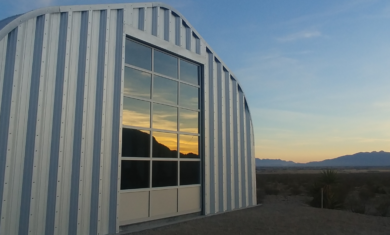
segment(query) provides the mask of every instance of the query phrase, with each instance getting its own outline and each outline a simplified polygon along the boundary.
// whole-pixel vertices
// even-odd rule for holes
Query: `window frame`
[[[203,116],[201,108],[202,97],[201,93],[203,81],[203,64],[191,61],[188,59],[174,53],[159,49],[159,48],[130,37],[128,35],[125,40],[130,40],[147,47],[151,48],[152,52],[151,59],[151,70],[144,69],[130,64],[125,63],[126,60],[124,59],[124,70],[126,67],[150,74],[151,74],[151,83],[150,92],[151,94],[149,99],[135,96],[135,95],[124,94],[123,89],[122,90],[122,98],[130,98],[150,102],[150,128],[141,127],[121,124],[121,133],[123,129],[132,129],[149,131],[150,135],[149,153],[149,157],[137,157],[121,156],[120,161],[141,161],[149,161],[149,175],[149,188],[129,189],[119,189],[123,192],[152,191],[150,190],[193,187],[202,185],[202,174],[203,170],[202,163],[203,162],[202,139],[203,135],[201,125],[201,120]],[[173,186],[157,187],[152,187],[153,171],[152,166],[154,161],[173,161],[177,163],[177,185]],[[155,132],[172,133],[177,135],[177,154],[176,158],[171,158],[153,157],[153,133]],[[177,127],[175,131],[162,129],[157,129],[153,127],[153,105],[156,104],[165,105],[177,108],[177,116],[176,121]],[[177,100],[176,104],[162,102],[154,99],[153,90],[154,86],[155,76],[159,76],[177,82]],[[177,78],[158,73],[154,71],[154,54],[156,50],[174,57],[177,58]],[[199,184],[184,185],[180,185],[180,162],[199,162]],[[180,135],[192,136],[196,136],[198,139],[198,158],[180,158]],[[187,111],[193,111],[198,113],[198,133],[180,131],[180,112],[181,108]],[[196,109],[180,105],[180,92],[181,83],[198,89],[198,108]],[[181,78],[180,69],[181,60],[198,66],[198,84],[194,84],[180,79]]]

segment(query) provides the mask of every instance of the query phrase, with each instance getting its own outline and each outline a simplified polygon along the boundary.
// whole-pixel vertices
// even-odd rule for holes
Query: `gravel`
[[[247,209],[235,211],[214,216],[202,217],[202,218],[139,232],[133,234],[146,235],[165,235],[183,234],[187,235],[204,234],[222,234],[226,235],[231,234],[260,234],[264,235],[273,234],[297,234],[302,235],[311,234],[332,235],[345,234],[390,235],[390,218],[365,215],[344,211],[312,208],[303,203],[305,197],[299,197],[267,196],[263,205]]]

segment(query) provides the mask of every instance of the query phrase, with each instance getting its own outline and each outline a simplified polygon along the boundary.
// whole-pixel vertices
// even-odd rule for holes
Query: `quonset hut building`
[[[254,148],[254,140],[251,117],[245,96],[235,76],[184,17],[170,6],[160,3],[136,3],[128,4],[48,7],[0,20],[0,234],[116,234],[126,225],[188,214],[209,215],[256,205]]]

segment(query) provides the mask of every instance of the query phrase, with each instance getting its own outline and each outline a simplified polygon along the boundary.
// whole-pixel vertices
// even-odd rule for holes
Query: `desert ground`
[[[269,235],[273,234],[306,235],[316,235],[314,234],[329,235],[349,234],[358,235],[390,235],[390,218],[386,217],[371,216],[344,211],[336,210],[321,209],[310,207],[305,203],[306,198],[299,196],[266,196],[262,205],[247,209],[230,212],[180,223],[135,233],[141,235],[164,235],[183,234],[187,235],[204,234],[214,234],[235,235],[239,234],[246,235],[254,234]]]

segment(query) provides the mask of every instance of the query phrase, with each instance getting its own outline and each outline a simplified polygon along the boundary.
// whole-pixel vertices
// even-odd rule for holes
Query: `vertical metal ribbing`
[[[139,10],[138,19],[138,29],[144,31],[144,27],[145,15],[145,8],[142,7],[142,8],[137,9]]]
[[[215,159],[214,152],[214,112],[215,107],[214,106],[214,86],[213,84],[214,80],[213,75],[214,71],[213,70],[214,58],[213,54],[209,51],[208,52],[208,56],[209,78],[209,114],[210,116],[208,117],[209,121],[209,138],[210,154],[209,159],[210,163],[209,168],[210,166],[210,196],[209,194],[210,202],[210,213],[213,214],[215,213],[215,180],[214,171],[215,167],[216,167],[214,163]]]
[[[80,168],[81,154],[82,132],[84,101],[85,72],[86,68],[86,54],[87,50],[88,28],[88,24],[89,12],[84,10],[81,15],[80,39],[79,52],[79,56],[78,60],[79,62],[77,74],[76,104],[75,111],[74,135],[73,142],[73,149],[72,170],[71,183],[70,202],[69,217],[68,234],[77,234],[78,207],[79,191]]]
[[[230,105],[230,101],[229,97],[230,97],[229,85],[230,81],[229,74],[227,71],[224,71],[225,75],[225,114],[226,122],[225,120],[226,128],[226,136],[225,134],[226,142],[226,168],[227,172],[226,173],[227,178],[226,176],[227,184],[226,182],[227,188],[227,209],[228,211],[232,209],[231,206],[231,199],[232,201],[231,194],[231,161],[230,140],[230,109],[231,109]]]
[[[34,43],[33,61],[32,68],[31,82],[29,104],[27,126],[25,154],[23,173],[22,193],[19,224],[19,235],[28,234],[30,212],[31,194],[32,182],[33,166],[35,151],[35,144],[37,116],[39,92],[40,81],[42,60],[43,39],[44,35],[45,15],[37,16],[36,25],[36,29]]]
[[[233,141],[234,145],[234,168],[235,176],[234,174],[235,202],[235,209],[239,208],[239,188],[238,163],[239,159],[238,146],[238,137],[237,135],[238,131],[237,124],[238,126],[237,119],[237,83],[234,79],[233,81],[232,86],[233,96],[233,129],[234,137]]]
[[[181,20],[179,16],[175,15],[174,14],[175,18],[175,44],[179,46],[180,46],[180,25],[181,27],[180,22]]]
[[[65,68],[66,46],[67,33],[68,21],[68,13],[61,13],[60,19],[60,23],[57,58],[55,89],[54,105],[53,114],[53,122],[51,138],[50,161],[49,169],[48,190],[46,213],[46,219],[45,234],[47,235],[54,234],[55,213],[56,205],[57,184],[58,172],[59,150],[60,140],[61,124],[62,108],[63,96],[64,76]]]
[[[158,29],[157,25],[158,27],[158,7],[153,7],[152,10],[152,35],[157,36],[158,30],[156,29]]]
[[[98,46],[98,56],[97,73],[95,107],[95,120],[93,150],[92,182],[91,191],[90,230],[90,234],[94,235],[98,233],[98,217],[99,195],[100,167],[100,165],[102,126],[103,99],[104,77],[106,42],[107,13],[106,10],[102,10],[100,13],[99,39]]]
[[[199,51],[201,51],[200,46],[200,39],[197,37],[195,37],[196,43],[196,53],[198,54],[202,53]]]
[[[121,77],[123,65],[122,64],[122,57],[123,35],[123,10],[118,10],[117,17],[116,39],[115,56],[114,87],[113,119],[112,132],[112,147],[111,156],[110,156],[112,160],[111,164],[110,187],[109,228],[109,233],[116,234],[117,220],[117,211],[118,177],[119,150],[120,121],[121,97]]]
[[[14,72],[16,52],[17,38],[18,32],[18,28],[16,28],[8,34],[5,63],[3,87],[2,94],[0,114],[0,214],[2,210],[3,197],[4,183],[4,178],[6,162],[8,139],[9,126],[11,105],[12,94],[12,90],[14,79]]]
[[[191,29],[187,26],[185,26],[186,34],[186,48],[187,50],[191,50]]]
[[[223,162],[223,145],[222,143],[224,138],[222,132],[223,128],[222,115],[222,67],[221,63],[217,60],[217,76],[216,80],[217,84],[217,91],[218,119],[218,127],[217,131],[218,135],[218,180],[219,209],[219,213],[224,211],[224,194],[223,187],[224,179],[223,175],[224,171]]]
[[[248,196],[249,206],[253,205],[253,191],[252,166],[252,153],[251,148],[252,138],[251,134],[250,115],[249,110],[247,106],[247,103],[245,101],[246,126],[246,135],[247,153],[247,157],[248,173],[247,171],[248,179],[248,192],[249,198]]]
[[[164,40],[169,41],[170,22],[169,18],[170,14],[168,9],[164,9]]]
[[[245,176],[246,172],[245,165],[246,158],[245,153],[245,147],[244,130],[244,126],[245,122],[244,115],[245,110],[244,109],[244,101],[243,94],[240,88],[239,89],[239,103],[240,123],[240,157],[239,157],[241,161],[241,182],[242,202],[242,207],[246,207],[246,194],[248,193],[246,187]]]

